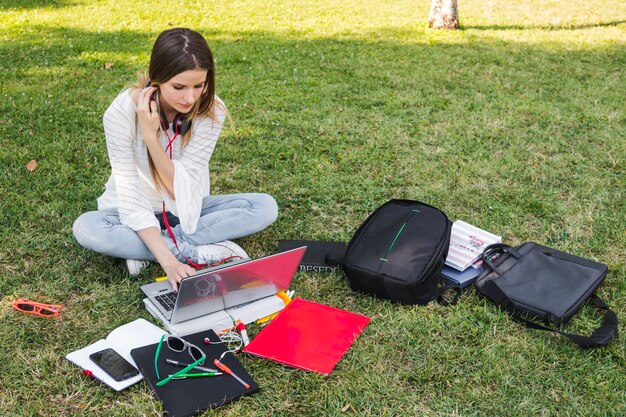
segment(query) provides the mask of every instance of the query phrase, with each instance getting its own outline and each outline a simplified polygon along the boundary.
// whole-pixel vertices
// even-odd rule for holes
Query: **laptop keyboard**
[[[156,296],[155,298],[167,312],[173,310],[176,301],[177,295],[177,293],[172,291],[168,293]]]

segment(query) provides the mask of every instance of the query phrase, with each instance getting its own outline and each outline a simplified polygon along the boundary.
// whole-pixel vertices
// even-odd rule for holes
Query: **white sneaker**
[[[126,263],[129,274],[129,275],[133,276],[137,275],[150,264],[150,262],[144,260],[126,259]]]
[[[220,262],[225,260],[230,261],[234,261],[249,258],[248,254],[238,245],[231,241],[225,240],[227,241],[218,242],[211,244],[197,246],[198,254],[198,261],[201,263],[212,264]]]

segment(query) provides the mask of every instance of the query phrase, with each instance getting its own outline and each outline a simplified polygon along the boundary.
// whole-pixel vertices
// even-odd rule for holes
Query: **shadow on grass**
[[[460,30],[503,30],[501,31],[510,30],[546,30],[550,31],[571,30],[579,30],[593,28],[616,26],[626,23],[626,20],[618,20],[614,21],[583,24],[561,24],[549,25],[551,24],[543,25],[462,25]]]
[[[373,208],[392,197],[417,199],[441,208],[453,219],[460,218],[502,235],[507,243],[534,240],[588,257],[612,260],[612,273],[601,288],[623,316],[623,230],[615,225],[623,224],[623,171],[618,164],[624,148],[623,69],[626,64],[626,45],[616,44],[596,49],[509,42],[484,34],[406,32],[381,28],[376,42],[352,38],[320,39],[287,38],[265,33],[205,32],[218,60],[218,89],[238,123],[237,135],[225,131],[211,162],[213,193],[260,191],[275,195],[281,211],[277,223],[244,241],[253,256],[274,252],[278,239],[300,238],[346,241]],[[127,391],[116,398],[82,382],[59,363],[61,355],[99,339],[122,321],[145,313],[137,287],[161,272],[157,265],[134,281],[126,276],[123,263],[82,249],[74,241],[70,227],[81,211],[92,210],[109,172],[101,115],[115,96],[145,67],[156,32],[92,32],[31,26],[24,35],[0,43],[2,82],[0,86],[0,211],[0,292],[9,297],[30,296],[66,304],[65,317],[74,317],[52,331],[36,328],[43,322],[15,320],[4,327],[8,348],[0,350],[0,364],[15,364],[3,373],[8,382],[0,409],[28,403],[32,413],[60,415],[92,394],[86,413],[107,415],[113,400],[148,409],[152,404],[148,389]],[[300,295],[369,314],[375,319],[361,343],[368,350],[363,358],[355,346],[338,369],[340,380],[351,366],[364,367],[376,380],[348,375],[346,381],[315,381],[296,371],[269,380],[272,367],[252,363],[270,386],[258,404],[263,407],[285,404],[284,391],[299,410],[339,411],[348,400],[357,414],[363,410],[383,410],[390,415],[443,414],[502,414],[528,403],[519,415],[545,410],[553,414],[579,414],[581,404],[593,397],[596,415],[610,415],[622,403],[618,387],[623,356],[618,343],[594,354],[570,351],[566,345],[520,331],[485,303],[469,298],[454,308],[404,308],[352,293],[342,278],[299,274],[295,288]],[[233,414],[246,414],[256,403],[240,402]],[[42,365],[40,340],[49,341],[47,362]],[[24,166],[31,158],[39,161],[39,169],[29,173]],[[278,414],[294,414],[295,406],[281,405]],[[424,414],[403,406],[424,403]],[[330,406],[319,398],[337,398],[343,403]],[[512,389],[511,381],[527,386],[529,390]],[[273,382],[286,380],[286,392]],[[503,364],[496,373],[486,364]]]
[[[619,134],[616,112],[623,101],[619,80],[626,62],[626,46],[618,44],[602,49],[566,49],[483,38],[467,42],[450,37],[447,43],[427,32],[380,29],[384,40],[283,38],[269,33],[204,31],[218,61],[218,90],[238,122],[237,135],[225,132],[212,162],[214,193],[260,190],[275,195],[282,210],[280,221],[266,234],[249,239],[263,251],[271,251],[279,238],[315,237],[344,240],[369,211],[388,198],[400,196],[424,200],[470,221],[490,206],[490,221],[499,226],[515,218],[509,234],[523,234],[528,230],[540,231],[553,244],[571,237],[562,231],[583,200],[607,204],[606,215],[594,221],[609,234],[619,212],[610,196],[616,192],[614,136]],[[1,232],[9,264],[23,265],[20,253],[29,255],[32,263],[54,263],[54,253],[71,253],[77,269],[92,256],[76,247],[71,234],[71,223],[81,212],[93,209],[109,172],[101,121],[104,110],[123,87],[133,82],[136,71],[144,69],[156,33],[123,31],[101,33],[33,26],[28,32],[0,44],[0,56],[6,57],[0,109],[0,134],[2,138],[0,189],[6,232]],[[23,168],[30,159],[38,159],[40,168],[31,174]],[[103,64],[114,63],[108,71]]]
[[[80,1],[74,0],[6,0],[0,0],[0,9],[10,10],[11,9],[26,9],[49,8],[60,8],[73,6],[79,4],[81,4]]]

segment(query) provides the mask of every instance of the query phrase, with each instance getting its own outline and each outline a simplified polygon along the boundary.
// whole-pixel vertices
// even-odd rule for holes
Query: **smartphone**
[[[117,382],[123,381],[133,377],[139,375],[139,371],[118,353],[114,349],[108,348],[103,350],[90,354],[89,358]]]

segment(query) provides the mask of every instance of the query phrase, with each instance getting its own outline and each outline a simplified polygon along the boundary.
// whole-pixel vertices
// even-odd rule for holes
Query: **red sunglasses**
[[[12,302],[12,307],[16,310],[24,313],[37,315],[37,316],[49,318],[58,316],[63,305],[45,304],[26,299],[19,298]]]

